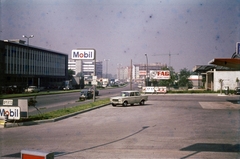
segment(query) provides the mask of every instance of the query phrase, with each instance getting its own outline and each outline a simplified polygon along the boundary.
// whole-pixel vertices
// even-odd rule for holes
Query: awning
[[[216,66],[214,65],[197,65],[193,68],[193,72],[194,72],[204,73],[214,68],[216,68]]]
[[[209,62],[209,64],[213,64],[215,65],[227,67],[236,69],[240,69],[240,59],[238,58],[217,58],[213,59],[213,60]]]

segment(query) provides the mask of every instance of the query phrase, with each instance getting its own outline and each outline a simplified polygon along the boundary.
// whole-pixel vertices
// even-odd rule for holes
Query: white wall
[[[238,86],[236,80],[237,77],[240,81],[240,71],[218,71],[214,70],[214,91],[216,91],[220,90],[221,85],[220,87],[219,79],[222,79],[223,81],[223,91],[225,86],[229,86],[229,89],[232,90],[236,87]]]

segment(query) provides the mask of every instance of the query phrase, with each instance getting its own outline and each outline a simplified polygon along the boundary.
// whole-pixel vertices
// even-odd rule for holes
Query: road
[[[80,104],[92,101],[93,100],[87,100],[84,102],[80,102],[82,103],[77,102],[79,98],[80,94],[80,89],[79,92],[67,93],[61,94],[47,95],[37,96],[37,102],[36,107],[43,113],[59,109],[76,106]],[[130,86],[125,86],[127,87],[123,87],[111,89],[100,89],[99,92],[99,96],[96,96],[97,100],[98,99],[104,98],[116,95],[119,95],[121,90],[129,90],[130,88]],[[29,107],[29,115],[34,115],[39,113],[36,108],[32,107]],[[136,88],[135,84],[133,88],[136,89],[137,87]]]
[[[56,159],[69,159],[114,158],[182,158],[194,158],[227,159],[240,158],[240,105],[237,100],[237,96],[198,95],[149,95],[149,101],[143,106],[137,105],[125,107],[117,107],[107,106],[53,123],[47,123],[39,125],[26,126],[0,129],[1,134],[0,139],[1,143],[0,158],[7,159],[13,159],[20,158],[20,150],[33,150],[47,152],[53,152]]]

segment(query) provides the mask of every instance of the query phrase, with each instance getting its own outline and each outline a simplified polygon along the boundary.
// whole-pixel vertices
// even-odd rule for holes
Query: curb
[[[73,116],[87,112],[93,110],[109,105],[111,103],[107,103],[109,104],[106,104],[98,106],[84,110],[77,112],[69,114],[59,117],[52,119],[41,120],[31,121],[18,123],[14,123],[0,122],[0,128],[8,128],[13,127],[24,126],[37,125],[46,123],[55,122],[68,118]]]

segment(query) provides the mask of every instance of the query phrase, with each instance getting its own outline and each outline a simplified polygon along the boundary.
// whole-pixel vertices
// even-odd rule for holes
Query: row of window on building
[[[16,46],[6,46],[5,57],[5,68],[6,74],[22,74],[43,75],[48,75],[65,76],[65,57],[57,54],[52,54],[46,51],[34,50],[30,48],[24,48]]]

